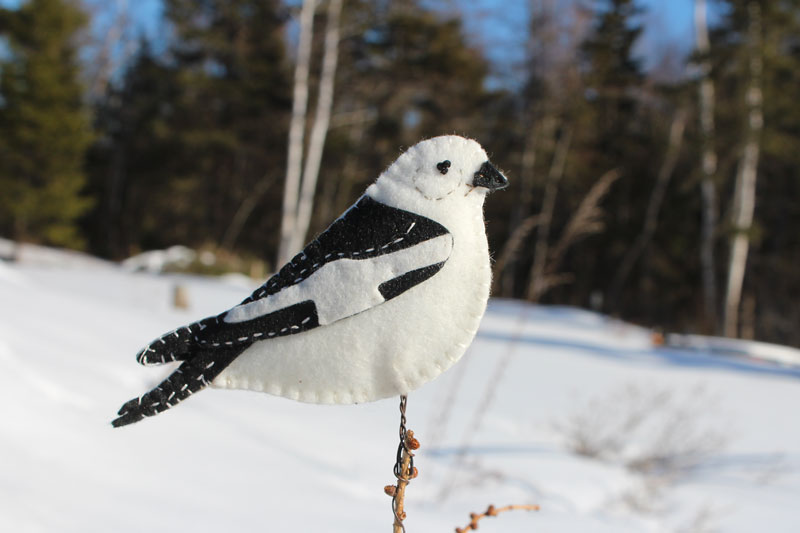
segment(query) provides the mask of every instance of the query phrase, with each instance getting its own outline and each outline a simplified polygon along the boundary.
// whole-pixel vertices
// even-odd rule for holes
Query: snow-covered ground
[[[0,262],[0,531],[16,532],[280,532],[317,531],[359,533],[391,530],[392,516],[384,485],[391,484],[399,415],[395,399],[357,406],[315,406],[250,392],[206,390],[164,414],[118,430],[108,424],[121,404],[159,381],[168,371],[136,365],[134,355],[144,342],[173,327],[231,306],[253,289],[240,281],[131,272],[101,261],[42,249],[14,264]],[[709,350],[654,348],[649,331],[581,310],[493,301],[472,348],[455,368],[408,397],[408,423],[423,443],[415,461],[421,475],[407,488],[408,533],[446,531],[467,524],[469,511],[482,511],[488,504],[537,503],[539,513],[517,511],[481,521],[483,532],[800,532],[800,368],[745,358],[722,357]],[[178,311],[170,307],[175,284],[185,286],[192,307]],[[597,457],[574,454],[579,441]]]

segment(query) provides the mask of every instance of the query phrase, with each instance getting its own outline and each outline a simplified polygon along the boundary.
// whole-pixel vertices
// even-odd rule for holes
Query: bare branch
[[[93,11],[93,22],[98,28],[91,31],[89,47],[91,58],[87,65],[89,71],[88,90],[90,99],[99,99],[106,90],[115,70],[121,65],[125,65],[127,61],[136,51],[136,43],[130,36],[128,31],[131,26],[131,18],[128,0],[116,0],[113,4],[109,2],[94,2],[86,3],[87,8]],[[101,26],[100,20],[109,20]]]
[[[483,513],[480,514],[472,513],[470,515],[471,522],[463,528],[455,528],[455,533],[465,533],[471,530],[477,530],[479,521],[484,518],[490,516],[494,517],[503,512],[514,510],[538,511],[541,508],[537,505],[531,505],[524,504],[520,505],[509,505],[504,507],[496,508],[492,505],[489,505],[488,509]]]

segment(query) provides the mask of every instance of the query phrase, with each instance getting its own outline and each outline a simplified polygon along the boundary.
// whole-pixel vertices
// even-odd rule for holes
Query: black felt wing
[[[306,247],[241,304],[245,304],[272,295],[287,287],[302,281],[328,263],[341,259],[368,259],[402,250],[439,236],[450,233],[445,227],[432,220],[417,214],[385,205],[365,195],[358,202]]]
[[[341,259],[369,260],[410,248],[440,236],[450,234],[446,228],[434,221],[420,215],[385,205],[364,195],[356,204],[282,268],[236,307],[239,308],[274,295],[283,290],[299,284],[326,265]],[[145,366],[189,359],[195,350],[221,347],[246,346],[260,340],[303,332],[319,325],[316,305],[312,295],[265,314],[241,321],[224,321],[228,311],[176,329],[154,340],[137,354],[137,360]],[[434,275],[444,263],[438,262],[402,274],[381,284],[379,290],[385,301],[393,298]]]

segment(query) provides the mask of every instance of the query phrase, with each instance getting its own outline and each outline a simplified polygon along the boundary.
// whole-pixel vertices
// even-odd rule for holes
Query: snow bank
[[[133,356],[141,345],[166,330],[233,305],[247,295],[253,286],[190,276],[161,276],[127,271],[94,259],[30,248],[21,264],[0,264],[0,457],[0,530],[25,532],[258,531],[337,531],[353,533],[388,530],[391,523],[390,501],[381,488],[391,482],[398,427],[397,401],[338,407],[306,405],[257,393],[205,390],[169,412],[117,431],[108,424],[120,404],[160,380],[168,371],[137,366]],[[539,503],[539,513],[512,513],[481,522],[481,531],[636,532],[703,531],[749,532],[767,527],[770,532],[795,532],[800,521],[800,423],[800,373],[788,367],[718,356],[715,350],[652,347],[649,331],[585,311],[561,307],[538,307],[505,301],[493,301],[475,342],[461,363],[408,398],[408,423],[423,443],[416,462],[420,475],[407,490],[408,531],[449,531],[468,522],[468,512],[484,510],[487,504]],[[685,397],[700,386],[705,390],[688,419],[724,431],[728,443],[703,458],[699,465],[653,487],[653,479],[606,458],[578,456],[570,449],[562,427],[578,414],[598,419],[625,412],[631,406],[606,401],[632,383],[645,390],[668,390]],[[170,307],[171,290],[176,282],[187,288],[191,309],[179,311]],[[667,418],[670,411],[656,406],[654,415]]]

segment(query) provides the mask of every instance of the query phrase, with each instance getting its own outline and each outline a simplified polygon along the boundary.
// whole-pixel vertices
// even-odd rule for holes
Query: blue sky
[[[520,44],[524,41],[527,28],[528,2],[523,0],[434,0],[430,3],[461,11],[464,15],[464,23],[468,34],[475,44],[482,46],[494,63],[498,65],[497,76],[513,76],[513,67],[521,61],[524,53]],[[646,27],[636,51],[644,59],[646,67],[658,62],[658,51],[670,44],[683,54],[689,53],[693,44],[693,22],[692,17],[694,0],[639,0],[640,5],[646,10],[642,21]],[[162,0],[128,0],[138,31],[152,38],[157,36],[161,30]],[[14,7],[20,4],[22,0],[0,0],[0,6]],[[91,4],[98,5],[104,0],[87,0]],[[293,4],[298,4],[300,0],[288,0]]]
[[[467,16],[468,26],[477,28],[480,32],[500,33],[510,31],[509,37],[518,37],[519,33],[524,32],[525,19],[527,15],[526,0],[450,0],[454,7],[462,10]],[[658,41],[665,39],[683,41],[691,37],[692,15],[693,0],[640,0],[640,4],[648,10],[646,21],[648,25],[646,40]],[[162,11],[161,0],[130,0],[138,24],[149,34],[156,33],[158,26],[158,20]],[[0,5],[7,7],[16,7],[24,0],[0,0]]]
[[[526,0],[450,0],[454,7],[461,10],[464,14],[465,25],[470,35],[482,45],[494,61],[521,61],[523,52],[519,44],[524,41],[527,30],[528,10]],[[659,60],[658,53],[666,45],[671,45],[684,55],[690,53],[694,42],[693,29],[693,16],[694,0],[638,0],[644,11],[642,18],[644,32],[637,46],[637,52],[643,59],[646,66],[651,66]]]

